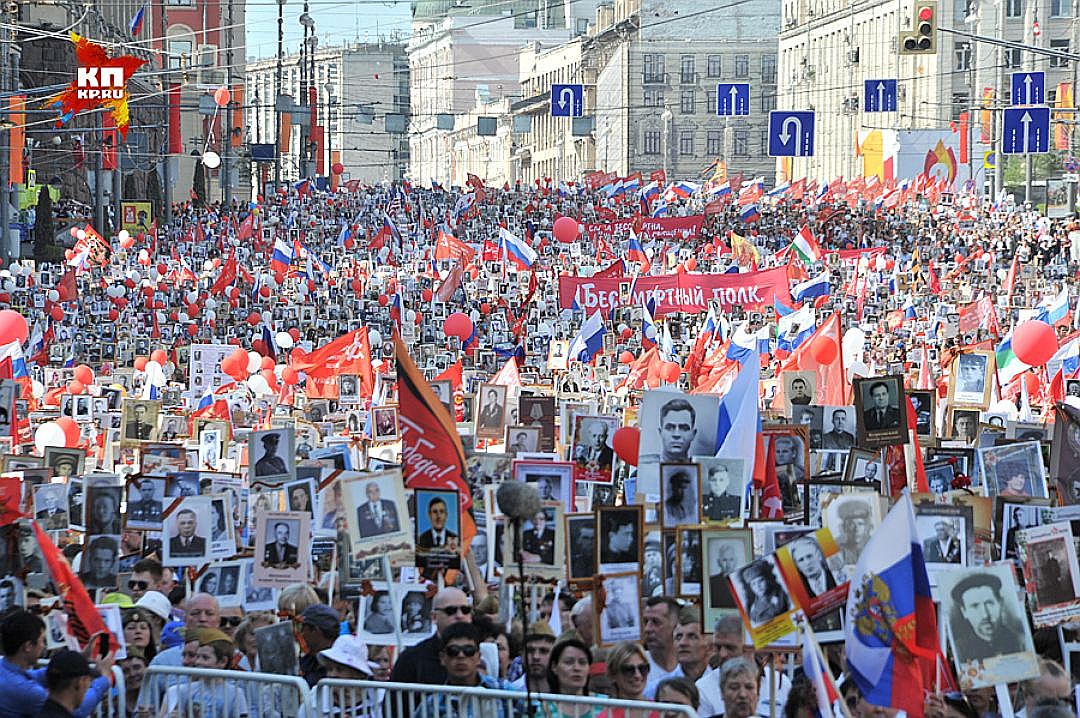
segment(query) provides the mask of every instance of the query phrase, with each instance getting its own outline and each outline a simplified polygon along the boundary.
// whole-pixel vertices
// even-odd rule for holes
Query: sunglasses
[[[647,664],[627,665],[622,666],[620,670],[621,674],[626,677],[631,677],[636,673],[644,677],[648,675],[651,667]]]
[[[448,616],[453,616],[458,614],[459,612],[463,615],[470,615],[472,611],[472,606],[466,605],[460,606],[451,606],[433,609],[443,613]]]
[[[443,650],[449,658],[456,658],[461,656],[470,657],[475,656],[480,649],[474,645],[466,645],[460,646],[452,645],[450,646],[446,646]]]
[[[146,591],[149,587],[149,582],[141,580],[129,580],[127,583],[129,589],[137,590],[141,590]]]
[[[221,628],[231,627],[236,628],[241,623],[243,619],[237,616],[228,616],[226,617],[221,617],[219,624]]]

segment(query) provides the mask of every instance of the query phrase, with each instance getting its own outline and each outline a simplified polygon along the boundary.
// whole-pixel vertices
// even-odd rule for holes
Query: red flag
[[[292,360],[290,364],[296,371],[304,371],[307,375],[307,393],[308,397],[327,398],[337,398],[337,376],[344,374],[356,374],[359,378],[361,396],[367,398],[372,396],[374,388],[374,372],[371,360],[371,348],[367,327],[361,327],[305,355],[298,360]]]
[[[835,313],[820,325],[810,339],[804,342],[782,364],[778,372],[803,370],[816,372],[817,377],[817,395],[819,402],[828,405],[843,405],[848,403],[849,386],[845,377],[842,363],[839,312]],[[819,337],[828,337],[834,342],[837,349],[835,358],[830,364],[823,364],[814,358],[811,348]],[[773,408],[784,407],[782,383],[773,400]]]
[[[908,428],[912,438],[912,444],[915,466],[915,477],[916,491],[922,493],[929,493],[928,481],[926,476],[924,464],[919,444],[917,430],[917,413],[912,402],[910,397],[906,397],[907,409]]]
[[[448,276],[435,291],[435,296],[439,301],[446,302],[450,300],[454,293],[462,284],[463,271],[461,263],[455,263]]]
[[[509,357],[503,366],[492,378],[489,383],[497,385],[508,386],[522,386],[517,361],[514,357]]]
[[[466,263],[471,262],[476,255],[476,251],[466,243],[439,229],[436,242],[434,258],[438,260],[441,259],[452,259]]]
[[[249,239],[253,236],[254,230],[254,214],[249,214],[247,218],[237,226],[237,238],[242,241]]]
[[[26,515],[20,512],[21,491],[21,479],[14,476],[0,478],[0,526],[8,526]]]
[[[775,465],[775,436],[767,436],[768,447],[765,465],[764,483],[761,487],[761,501],[759,509],[759,517],[771,519],[782,520],[784,516],[781,493]]]
[[[223,265],[218,277],[210,289],[210,295],[218,295],[224,293],[225,289],[235,281],[238,273],[238,264],[234,253],[232,253]]]
[[[53,582],[64,602],[64,610],[68,617],[68,630],[84,647],[95,634],[106,633],[110,636],[110,651],[119,648],[118,640],[108,630],[103,620],[94,605],[83,583],[73,571],[67,561],[45,531],[34,520],[33,525],[37,541]]]
[[[930,292],[934,294],[941,294],[941,289],[940,282],[934,269],[933,261],[931,258],[928,262],[927,270]]]
[[[462,547],[467,548],[476,532],[471,513],[465,510],[471,507],[472,499],[464,451],[454,422],[414,362],[399,335],[395,331],[394,338],[402,435],[402,469],[406,488],[450,489],[458,491],[461,504],[461,527]]]
[[[69,268],[57,283],[56,288],[59,294],[59,302],[75,301],[78,297],[78,293],[74,270]]]
[[[593,276],[599,278],[607,277],[618,278],[625,276],[625,261],[622,259],[618,259],[607,267],[595,273]]]

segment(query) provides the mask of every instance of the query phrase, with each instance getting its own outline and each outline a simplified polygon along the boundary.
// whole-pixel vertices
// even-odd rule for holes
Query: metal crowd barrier
[[[298,716],[313,716],[312,692],[302,677],[242,671],[164,666],[150,666],[146,669],[136,713],[151,718],[242,718],[294,718]]]
[[[583,697],[553,694],[532,694],[533,711],[528,712],[525,692],[486,689],[481,687],[465,688],[443,685],[431,685],[355,680],[324,679],[313,690],[314,714],[301,718],[513,718],[530,715],[536,718],[591,718],[601,716],[612,718],[698,718],[696,712],[688,706],[595,697]]]

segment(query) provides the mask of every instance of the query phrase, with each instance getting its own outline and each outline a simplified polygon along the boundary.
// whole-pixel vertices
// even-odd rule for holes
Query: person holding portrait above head
[[[989,573],[974,573],[959,581],[951,590],[952,608],[951,627],[957,656],[960,661],[984,660],[991,657],[1022,652],[1025,648],[1025,633],[1018,617],[1014,617],[1002,599],[1002,584],[998,577]]]
[[[447,522],[449,515],[448,508],[445,500],[440,497],[435,497],[429,502],[427,511],[430,524],[430,528],[419,535],[416,543],[418,549],[442,549],[453,552],[457,550],[458,535],[447,527]]]
[[[262,436],[261,441],[263,445],[263,455],[259,458],[254,467],[255,476],[271,476],[289,473],[285,462],[277,453],[280,437],[278,433],[270,433]]]
[[[871,407],[863,410],[864,427],[870,431],[896,428],[900,421],[899,408],[890,404],[890,393],[889,383],[882,381],[872,383],[869,389],[869,394],[871,401]]]
[[[381,490],[377,482],[371,481],[365,486],[365,492],[368,500],[357,509],[358,525],[358,531],[361,538],[369,537],[398,531],[400,527],[396,507],[392,501],[381,499]]]
[[[712,521],[731,520],[737,518],[741,509],[742,498],[740,494],[731,492],[740,488],[733,483],[727,463],[716,463],[708,469],[703,497],[702,513],[707,520]]]
[[[660,408],[658,433],[660,437],[660,454],[646,454],[639,457],[639,465],[649,463],[685,463],[689,461],[689,455],[697,433],[696,424],[696,411],[691,403],[682,397],[666,401]]]
[[[837,409],[832,412],[831,422],[832,429],[822,435],[822,450],[847,450],[854,446],[855,442],[855,436],[845,428],[847,413],[842,409]]]
[[[289,543],[290,533],[290,528],[287,523],[279,521],[274,524],[274,542],[266,544],[264,554],[264,562],[275,568],[286,568],[298,564],[298,549],[297,545]]]

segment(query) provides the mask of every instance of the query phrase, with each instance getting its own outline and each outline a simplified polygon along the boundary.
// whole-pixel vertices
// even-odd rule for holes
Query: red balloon
[[[300,333],[298,328],[293,327],[288,330],[288,333],[292,338],[294,342],[299,341],[300,337]]]
[[[813,340],[810,346],[810,352],[815,361],[823,365],[831,365],[836,358],[838,353],[836,342],[830,336],[820,335]]]
[[[275,365],[274,359],[268,356],[263,356],[260,362],[261,368],[264,370],[268,369],[273,370]]]
[[[257,326],[261,320],[261,316],[259,312],[251,312],[247,318],[247,322],[252,326]]]
[[[286,367],[282,372],[281,378],[284,383],[291,386],[296,385],[300,379],[297,371],[291,367]]]
[[[61,427],[64,432],[66,441],[64,446],[71,448],[77,446],[81,437],[81,432],[77,423],[71,417],[63,416],[56,420],[56,424]]]
[[[1045,322],[1038,320],[1029,320],[1018,325],[1014,330],[1011,344],[1014,353],[1021,361],[1032,366],[1040,366],[1045,364],[1059,349],[1057,337],[1053,327]]]
[[[432,290],[428,289],[424,289],[422,292],[422,298],[424,302],[429,302],[433,299],[433,294]]]
[[[197,335],[199,330],[199,326],[193,323],[187,326],[186,330],[189,335],[193,337]]]
[[[703,246],[703,250],[705,254],[710,254],[714,251],[715,247],[712,243],[707,243]]]
[[[444,332],[447,337],[458,337],[463,340],[467,339],[473,332],[473,322],[466,314],[459,312],[455,312],[448,317],[444,323]]]
[[[633,330],[628,327],[624,328],[620,334],[621,339],[624,341],[629,340],[633,334]]]
[[[665,382],[672,383],[677,382],[681,373],[681,368],[679,364],[675,362],[666,362],[661,366],[660,373],[661,377]]]
[[[63,320],[65,316],[64,310],[58,305],[54,305],[50,311],[50,315],[53,320],[59,322]]]
[[[262,298],[269,298],[271,293],[270,287],[266,286],[260,287],[259,293]]]
[[[491,305],[487,302],[483,302],[480,307],[480,310],[482,314],[486,315],[490,314],[491,310]]]
[[[636,359],[633,353],[629,351],[623,351],[619,357],[619,362],[623,364],[628,364],[632,363]]]
[[[148,359],[145,357],[140,356],[135,358],[133,366],[136,371],[144,371],[147,363]]]
[[[1025,382],[1029,397],[1037,395],[1039,392],[1041,387],[1041,383],[1038,377],[1034,373],[1028,372],[1024,375],[1023,381]]]
[[[260,339],[257,339],[252,342],[252,351],[256,352],[257,354],[264,355],[268,354],[268,349],[266,344],[264,340]]]
[[[358,295],[362,293],[363,287],[363,283],[358,279],[353,279],[350,284],[350,286],[354,293]]]
[[[638,427],[621,427],[612,435],[612,444],[615,452],[621,460],[630,465],[637,466],[638,462],[640,438],[640,431]]]
[[[109,310],[108,315],[110,321],[116,321],[119,317],[119,311],[114,308]]]
[[[74,378],[84,385],[92,384],[94,380],[94,372],[90,367],[84,364],[76,366],[73,373]]]
[[[152,352],[150,358],[151,360],[156,362],[163,366],[167,363],[168,359],[167,353],[162,349],[157,349]]]
[[[562,243],[570,243],[574,241],[578,238],[580,230],[578,222],[574,219],[570,217],[563,216],[555,220],[553,227],[553,233],[555,238]]]
[[[692,257],[686,261],[686,269],[689,271],[694,271],[697,266],[697,262],[695,258]]]
[[[343,174],[345,168],[342,163],[338,162],[337,163],[333,163],[331,168],[334,175],[339,175]]]
[[[67,390],[69,394],[75,395],[82,394],[85,390],[85,386],[81,381],[74,379],[67,383]]]
[[[378,302],[380,306],[384,307],[388,305],[389,301],[389,297],[385,294],[380,294],[378,298]]]

